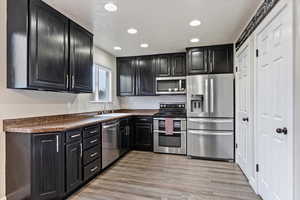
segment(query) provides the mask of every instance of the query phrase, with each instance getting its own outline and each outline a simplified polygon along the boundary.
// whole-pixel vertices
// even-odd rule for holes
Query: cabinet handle
[[[89,132],[91,134],[97,133],[97,130]]]
[[[73,90],[75,86],[75,79],[73,74],[72,76],[72,86]]]
[[[71,138],[73,138],[80,137],[82,135],[80,134],[75,134],[77,135],[72,135]]]
[[[56,135],[56,148],[57,154],[59,151],[59,137],[60,136]]]
[[[90,144],[92,144],[98,141],[97,139],[90,141]]]
[[[69,75],[67,75],[66,78],[67,83],[66,86],[67,90],[69,87]]]
[[[97,152],[90,155],[91,158],[96,156],[97,155],[99,154]]]
[[[83,152],[82,143],[80,143],[80,157],[82,157]]]
[[[98,166],[95,167],[90,170],[92,172],[93,172],[98,169]]]

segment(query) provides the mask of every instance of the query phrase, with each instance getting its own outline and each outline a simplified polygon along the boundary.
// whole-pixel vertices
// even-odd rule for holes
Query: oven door
[[[185,155],[186,153],[186,131],[177,132],[173,132],[173,134],[171,135],[166,134],[166,132],[165,131],[161,131],[155,130],[154,133],[154,152],[162,153],[181,154]]]

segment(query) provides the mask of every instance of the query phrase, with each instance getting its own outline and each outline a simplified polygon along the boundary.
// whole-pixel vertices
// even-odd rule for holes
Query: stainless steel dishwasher
[[[102,169],[106,168],[109,165],[119,158],[120,154],[119,145],[119,122],[120,121],[117,120],[108,122],[102,124]]]

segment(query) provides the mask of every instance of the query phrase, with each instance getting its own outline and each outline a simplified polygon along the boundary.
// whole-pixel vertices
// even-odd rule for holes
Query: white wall
[[[99,104],[92,104],[88,102],[90,98],[90,94],[83,94],[75,95],[77,94],[56,93],[52,92],[30,91],[14,90],[6,89],[6,0],[1,0],[0,3],[0,200],[5,196],[5,135],[2,130],[3,126],[2,120],[4,119],[13,118],[35,116],[61,114],[79,112],[85,112],[89,111],[102,110],[103,105]],[[112,68],[113,74],[113,88],[116,88],[115,86],[116,68],[116,62],[115,57],[99,49],[95,48],[94,57],[95,63],[97,63]],[[113,89],[114,108],[119,108],[118,100],[116,96],[116,91]]]
[[[295,24],[295,55],[294,53],[295,61],[294,74],[295,86],[294,91],[295,95],[294,102],[295,107],[294,112],[295,116],[294,117],[294,129],[295,133],[294,138],[295,144],[294,142],[295,151],[294,153],[295,163],[294,167],[295,171],[295,180],[294,187],[295,194],[294,199],[296,200],[300,199],[300,122],[300,89],[300,1],[298,0],[294,0],[295,18],[294,16]]]
[[[122,108],[123,109],[159,109],[159,103],[164,102],[186,102],[186,96],[183,96],[178,95],[174,96],[165,96],[145,97],[121,97],[120,100],[120,105]]]

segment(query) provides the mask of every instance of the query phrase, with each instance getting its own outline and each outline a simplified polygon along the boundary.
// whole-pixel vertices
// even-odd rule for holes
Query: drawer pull
[[[71,138],[76,138],[81,136],[81,134],[75,134],[77,135],[72,135]]]
[[[98,141],[97,139],[90,141],[90,144],[92,144]]]
[[[93,134],[94,134],[98,132],[99,131],[95,130],[88,133]]]
[[[91,158],[96,156],[97,155],[99,154],[97,152],[90,155]]]
[[[93,168],[89,171],[93,172],[97,170],[98,168],[98,166],[97,166]]]

